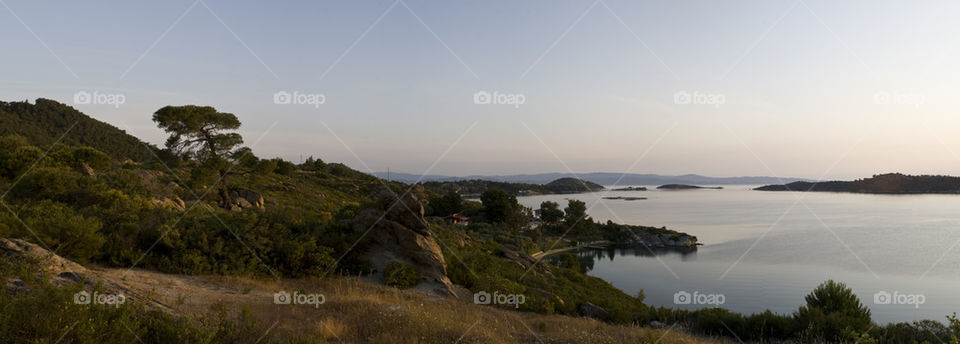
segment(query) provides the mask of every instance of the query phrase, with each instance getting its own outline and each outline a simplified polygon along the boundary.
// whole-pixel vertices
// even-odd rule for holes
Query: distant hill
[[[463,195],[472,196],[480,195],[485,191],[489,189],[500,189],[514,195],[555,194],[563,194],[589,192],[602,190],[605,188],[598,184],[573,178],[561,178],[545,184],[519,183],[513,183],[483,180],[432,181],[423,183],[424,187],[430,190],[442,193],[451,190],[456,190]]]
[[[768,185],[756,188],[755,190],[768,191],[810,191],[843,192],[884,194],[960,194],[960,177],[936,175],[906,175],[898,173],[875,175],[870,178],[860,179],[853,181],[834,181],[812,182],[801,181],[785,184]]]
[[[421,181],[486,180],[491,181],[519,183],[544,184],[562,178],[578,178],[602,185],[653,185],[676,184],[705,185],[760,185],[809,180],[804,178],[782,178],[759,176],[731,177],[711,177],[693,174],[675,176],[652,174],[638,174],[630,173],[626,174],[609,172],[595,172],[582,174],[562,173],[523,174],[511,175],[475,175],[462,177],[439,175],[425,175]],[[381,178],[408,183],[413,183],[421,179],[421,175],[415,174],[391,172],[388,179],[388,172],[377,172],[373,174]]]
[[[61,142],[65,144],[89,146],[105,153],[118,160],[129,159],[136,161],[148,161],[154,156],[141,140],[111,125],[92,118],[67,105],[51,100],[40,98],[33,104],[26,102],[0,102],[0,135],[16,134],[26,136],[31,143],[41,147],[46,147],[54,143],[60,137],[67,133]]]

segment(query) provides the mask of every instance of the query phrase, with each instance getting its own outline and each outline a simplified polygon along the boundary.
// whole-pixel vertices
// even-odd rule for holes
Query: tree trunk
[[[233,201],[229,194],[227,183],[227,171],[221,171],[220,175],[221,175],[220,187],[219,191],[220,195],[221,206],[227,209],[230,209]]]

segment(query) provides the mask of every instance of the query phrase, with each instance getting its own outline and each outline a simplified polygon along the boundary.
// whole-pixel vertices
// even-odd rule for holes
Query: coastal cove
[[[524,206],[537,207],[544,200],[566,203],[566,199],[583,200],[595,220],[666,228],[696,236],[703,245],[695,250],[628,248],[587,248],[576,251],[590,275],[602,278],[630,295],[644,290],[647,304],[688,309],[710,307],[673,303],[676,292],[720,293],[725,296],[724,308],[748,314],[769,309],[778,313],[792,313],[803,303],[803,294],[828,278],[846,282],[872,311],[874,319],[881,323],[927,319],[942,320],[960,307],[960,298],[956,297],[960,279],[955,272],[960,268],[960,253],[954,245],[960,238],[960,195],[882,195],[839,193],[766,192],[750,190],[757,185],[725,185],[723,189],[624,191],[604,191],[592,193],[517,197]],[[925,304],[915,305],[874,303],[874,295],[882,292],[924,295]],[[639,202],[602,199],[606,197],[631,197],[640,195],[649,199]]]

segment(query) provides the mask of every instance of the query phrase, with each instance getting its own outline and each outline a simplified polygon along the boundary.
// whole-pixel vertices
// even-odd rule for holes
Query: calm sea
[[[694,252],[651,251],[644,248],[621,250],[586,250],[579,253],[590,274],[604,279],[631,295],[643,289],[648,304],[689,309],[710,307],[722,300],[722,307],[744,313],[761,312],[768,309],[778,313],[792,313],[803,303],[803,297],[818,284],[829,279],[846,282],[872,310],[874,320],[881,323],[925,319],[942,320],[960,308],[960,195],[876,195],[814,192],[808,193],[752,191],[752,186],[726,186],[721,190],[635,191],[518,197],[521,204],[536,208],[546,199],[565,205],[568,198],[585,201],[593,219],[639,225],[661,226],[695,235],[704,245]],[[648,200],[603,200],[601,196],[641,196]]]

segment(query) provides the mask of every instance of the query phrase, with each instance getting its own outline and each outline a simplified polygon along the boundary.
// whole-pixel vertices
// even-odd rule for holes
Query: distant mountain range
[[[711,177],[693,174],[672,176],[668,175],[598,172],[578,174],[568,173],[551,173],[504,175],[479,175],[463,176],[427,175],[423,176],[416,174],[390,172],[388,177],[388,172],[375,172],[374,175],[381,178],[407,183],[435,181],[447,181],[470,180],[476,179],[502,182],[544,184],[562,178],[577,178],[603,185],[652,185],[675,184],[708,185],[757,185],[790,183],[796,181],[811,181],[805,178],[781,178],[761,176],[727,177]]]

